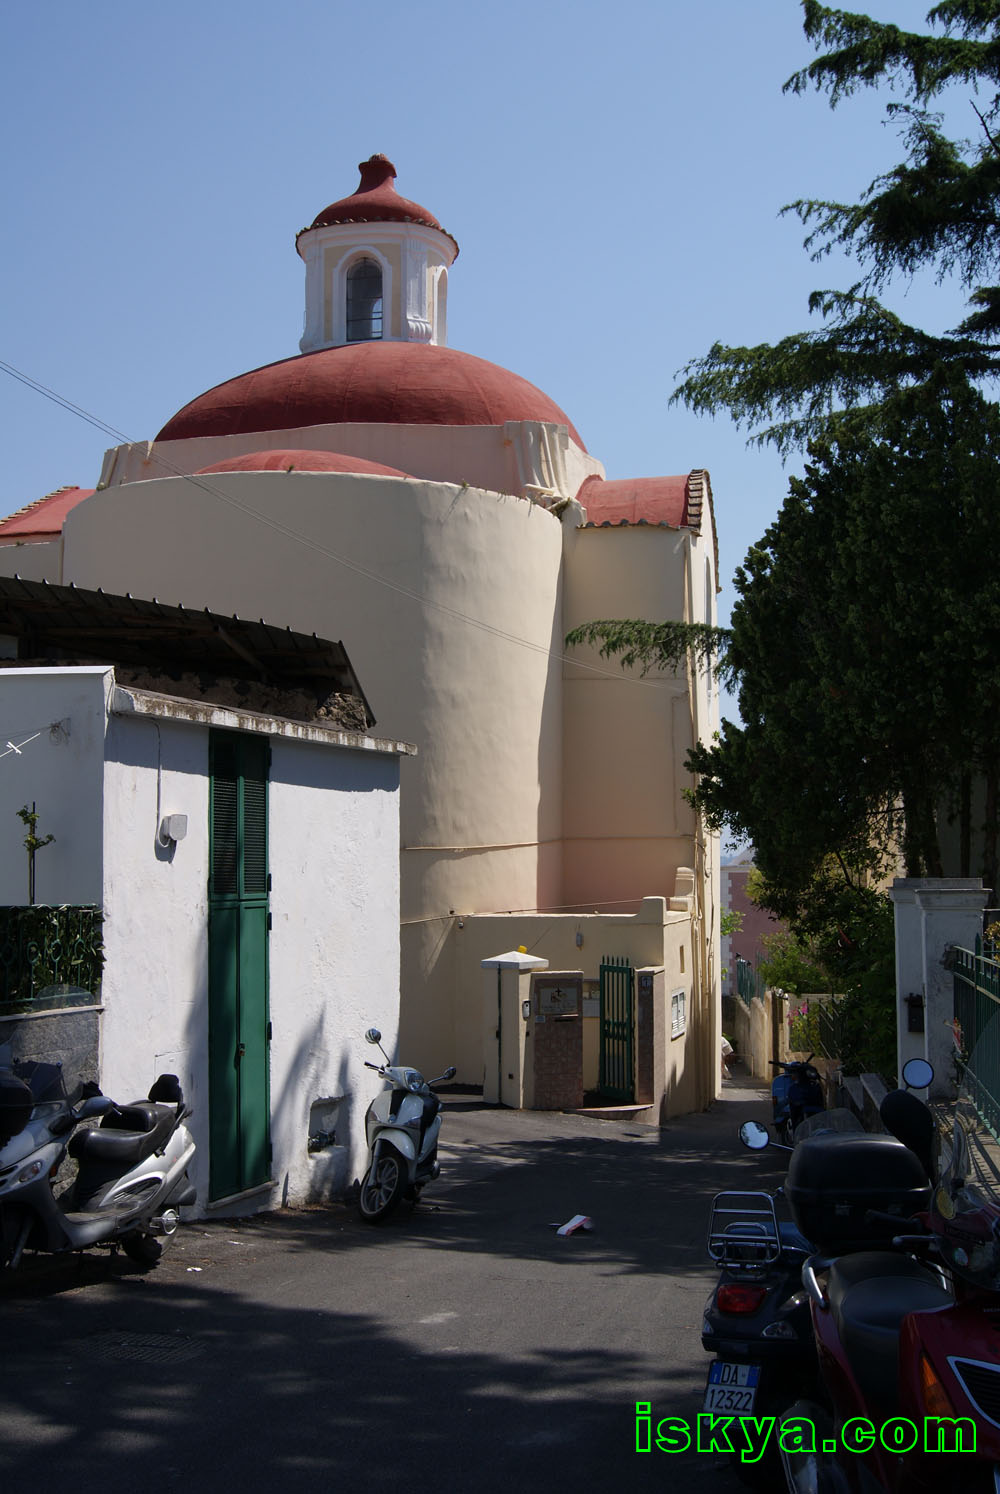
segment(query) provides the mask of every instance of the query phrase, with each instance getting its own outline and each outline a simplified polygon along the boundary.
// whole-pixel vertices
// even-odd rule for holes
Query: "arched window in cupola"
[[[363,258],[349,268],[346,279],[346,336],[348,342],[355,342],[381,339],[383,335],[383,292],[381,267],[371,259]]]

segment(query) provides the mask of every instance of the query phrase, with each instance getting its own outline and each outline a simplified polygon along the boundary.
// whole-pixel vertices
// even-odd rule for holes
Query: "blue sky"
[[[247,0],[178,0],[156,7],[114,0],[6,5],[0,18],[0,103],[6,142],[0,263],[4,280],[0,357],[135,440],[150,438],[187,399],[231,375],[299,351],[304,277],[293,236],[327,203],[355,189],[358,161],[382,150],[397,164],[397,190],[428,207],[462,246],[449,289],[449,343],[518,371],[565,408],[611,478],[710,469],[720,538],[723,617],[732,601],[731,574],[777,512],[794,465],[748,447],[726,417],[707,421],[668,403],[679,367],[715,342],[768,342],[808,325],[807,293],[857,278],[842,261],[809,262],[797,219],[778,216],[781,205],[802,195],[850,199],[901,155],[895,133],[883,123],[884,98],[863,94],[832,112],[823,98],[782,95],[784,79],[810,60],[797,0],[617,0],[510,0],[502,8],[447,0],[425,7],[401,0],[364,8],[338,0],[288,0],[280,7]],[[108,437],[1,373],[0,416],[6,433],[0,515],[66,483],[94,486]],[[959,293],[923,280],[887,298],[909,319],[932,329],[953,325],[962,311]],[[909,29],[922,29],[928,3],[888,0],[870,12]],[[972,109],[961,96],[953,104],[960,130],[976,132]]]

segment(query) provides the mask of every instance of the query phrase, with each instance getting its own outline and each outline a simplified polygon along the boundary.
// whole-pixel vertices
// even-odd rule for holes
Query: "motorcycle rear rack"
[[[775,1263],[781,1254],[781,1240],[773,1197],[764,1191],[727,1191],[717,1194],[713,1199],[708,1238],[708,1253],[712,1260],[731,1269],[759,1269]]]

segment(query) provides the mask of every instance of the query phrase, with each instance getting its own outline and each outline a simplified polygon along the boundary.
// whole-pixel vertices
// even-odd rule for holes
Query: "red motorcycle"
[[[1000,1153],[966,1090],[948,1115],[950,1159],[940,1173],[935,1164],[936,1128],[930,1109],[906,1089],[884,1099],[881,1118],[892,1135],[827,1136],[800,1143],[792,1157],[785,1192],[796,1225],[819,1249],[803,1265],[803,1281],[809,1293],[824,1404],[801,1400],[782,1413],[775,1428],[788,1489],[799,1494],[927,1494],[949,1489],[971,1494],[1000,1494],[1000,1165]],[[919,1059],[904,1068],[904,1082],[924,1088],[934,1075]]]

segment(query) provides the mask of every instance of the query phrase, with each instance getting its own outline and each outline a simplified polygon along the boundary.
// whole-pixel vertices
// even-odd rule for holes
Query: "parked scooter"
[[[806,1118],[825,1109],[825,1102],[820,1075],[812,1063],[813,1053],[805,1060],[794,1060],[786,1062],[770,1061],[780,1072],[773,1077],[771,1088],[773,1121],[779,1142],[790,1145],[795,1128]]]
[[[814,1248],[790,1220],[779,1218],[783,1189],[774,1192],[726,1191],[714,1197],[708,1237],[708,1254],[721,1268],[719,1280],[706,1303],[702,1328],[702,1346],[715,1357],[709,1368],[702,1410],[774,1416],[816,1382],[817,1363],[808,1296],[801,1282],[801,1268]],[[817,1114],[799,1123],[794,1140],[819,1131],[863,1130],[860,1123],[849,1111],[835,1110]],[[748,1463],[734,1457],[735,1470],[749,1483],[772,1486],[782,1476],[777,1445],[760,1462]]]
[[[57,1254],[93,1247],[121,1247],[130,1258],[143,1265],[153,1264],[179,1225],[179,1207],[194,1202],[196,1193],[186,1174],[196,1148],[184,1123],[189,1114],[176,1075],[161,1075],[151,1088],[149,1098],[119,1108],[93,1085],[85,1085],[83,1098],[73,1106],[67,1097],[60,1064],[33,1062],[12,1063],[9,1045],[0,1047],[0,1268],[17,1269],[26,1250]],[[57,1198],[53,1183],[67,1152],[77,1163],[76,1177]],[[101,1117],[100,1127],[78,1130],[83,1122]]]
[[[1000,1309],[1000,1200],[986,1132],[969,1096],[961,1096],[952,1115],[952,1159],[938,1181],[934,1156],[935,1124],[928,1107],[905,1089],[886,1096],[880,1114],[892,1136],[840,1137],[797,1148],[790,1165],[785,1191],[795,1220],[819,1247],[803,1266],[803,1281],[809,1293],[824,1397],[798,1399],[781,1415],[777,1429],[788,1490],[830,1494],[885,1490],[908,1494],[931,1489],[994,1490],[1000,1488],[1000,1366],[995,1319]],[[923,1089],[934,1072],[920,1059],[904,1067],[904,1082]]]
[[[702,1327],[702,1346],[715,1357],[709,1367],[702,1409],[706,1412],[761,1415],[776,1414],[816,1379],[816,1359],[807,1294],[801,1284],[801,1268],[813,1248],[792,1223],[778,1218],[780,1191],[727,1191],[714,1196],[709,1230],[708,1254],[721,1267],[719,1279],[706,1303]],[[735,1467],[750,1483],[772,1482],[780,1473],[776,1454],[759,1464],[746,1465],[735,1459]]]
[[[365,1066],[377,1072],[390,1085],[373,1099],[366,1112],[365,1123],[370,1162],[360,1184],[358,1206],[361,1217],[372,1224],[387,1218],[404,1195],[416,1202],[426,1184],[440,1174],[436,1148],[441,1125],[441,1102],[430,1086],[453,1079],[457,1069],[450,1067],[434,1081],[427,1081],[414,1067],[392,1066],[381,1044],[381,1033],[374,1026],[365,1033],[366,1042],[380,1047],[386,1062],[378,1065],[366,1061]]]

